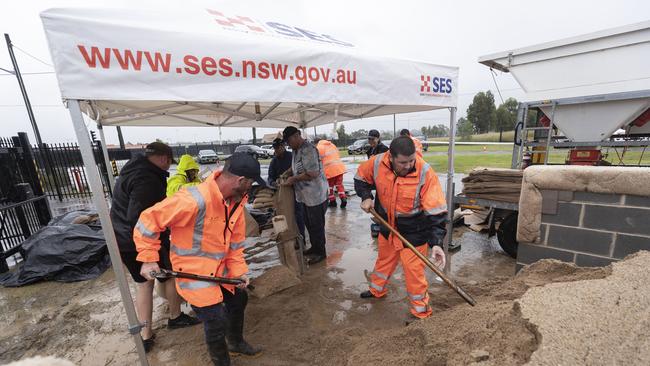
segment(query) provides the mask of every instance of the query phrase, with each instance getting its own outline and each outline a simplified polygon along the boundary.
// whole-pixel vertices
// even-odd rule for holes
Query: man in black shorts
[[[149,281],[140,275],[142,263],[136,260],[137,253],[133,239],[133,229],[139,225],[138,219],[142,211],[152,206],[166,197],[166,183],[170,166],[174,161],[171,148],[166,144],[159,142],[154,142],[146,146],[145,155],[138,156],[130,160],[122,169],[114,190],[111,211],[111,217],[122,260],[136,283],[136,296],[135,303],[139,321],[144,324],[141,334],[147,352],[153,347],[154,337],[151,326],[152,322],[154,280]],[[168,302],[170,313],[168,327],[172,329],[199,324],[199,320],[181,312],[180,307],[182,299],[177,293],[174,281],[163,281],[164,295]],[[161,233],[160,267],[171,269],[169,254],[169,233]]]

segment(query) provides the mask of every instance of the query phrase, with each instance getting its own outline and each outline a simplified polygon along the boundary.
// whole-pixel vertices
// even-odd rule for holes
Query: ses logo
[[[354,47],[353,44],[338,40],[326,34],[322,34],[307,30],[303,28],[295,27],[276,22],[266,22],[258,21],[246,16],[232,16],[216,10],[206,9],[207,12],[213,16],[215,21],[225,29],[268,36],[319,43],[325,43],[338,45],[346,47]]]
[[[452,79],[445,78],[439,77],[434,77],[425,75],[421,75],[420,95],[441,96],[448,95],[452,93]]]

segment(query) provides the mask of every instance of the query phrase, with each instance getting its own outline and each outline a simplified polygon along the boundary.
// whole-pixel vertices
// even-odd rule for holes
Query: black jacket
[[[276,187],[276,180],[286,171],[291,168],[292,160],[292,153],[286,150],[281,158],[275,156],[270,163],[268,170],[268,177],[267,181],[270,186]]]
[[[389,149],[387,146],[380,141],[376,147],[374,148],[369,148],[366,152],[368,158],[372,157],[371,156],[380,154],[388,151]]]
[[[133,231],[142,211],[152,206],[166,197],[166,184],[169,173],[159,168],[148,160],[145,156],[141,155],[128,161],[121,171],[114,190],[110,215],[120,251],[125,252],[133,252],[137,250],[133,241]],[[161,235],[162,245],[168,245],[168,235]]]

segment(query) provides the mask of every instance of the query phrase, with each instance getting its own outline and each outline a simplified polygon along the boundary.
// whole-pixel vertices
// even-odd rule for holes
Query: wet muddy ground
[[[389,286],[389,296],[380,300],[363,300],[357,295],[367,287],[363,270],[372,270],[376,254],[376,242],[369,236],[370,218],[359,209],[359,199],[354,196],[346,209],[330,209],[327,214],[328,260],[311,267],[302,277],[302,284],[262,299],[251,298],[247,311],[246,336],[250,342],[263,346],[266,352],[255,360],[236,359],[234,365],[288,365],[337,364],[335,354],[322,354],[322,349],[332,350],[325,343],[332,341],[330,335],[341,331],[349,340],[377,330],[402,329],[409,311],[400,266]],[[138,363],[131,336],[126,331],[127,324],[113,272],[109,270],[96,280],[68,284],[47,282],[21,288],[0,288],[0,322],[3,326],[0,338],[0,363],[32,355],[54,355],[66,358],[80,365],[130,365]],[[462,283],[471,284],[497,277],[514,275],[515,261],[500,250],[496,239],[458,228],[454,238],[462,242],[461,249],[451,255],[451,277]],[[157,335],[155,349],[148,355],[152,365],[210,365],[201,326],[170,331],[166,327],[166,305],[157,298],[154,305],[154,330]],[[458,303],[433,274],[428,274],[433,307],[443,309],[447,302]],[[277,262],[277,255],[272,251],[259,255],[251,261],[251,267],[256,274]]]

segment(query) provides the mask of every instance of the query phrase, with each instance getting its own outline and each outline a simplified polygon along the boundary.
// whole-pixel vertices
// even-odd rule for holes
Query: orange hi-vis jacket
[[[356,192],[362,200],[373,197],[371,191],[376,189],[375,210],[415,246],[427,244],[432,246],[441,244],[446,233],[445,225],[447,208],[445,198],[436,173],[422,158],[417,157],[414,167],[410,173],[403,177],[397,176],[393,171],[389,157],[391,153],[387,152],[372,157],[360,165],[354,179]],[[382,227],[380,233],[386,238],[393,237],[391,242],[397,250],[403,248],[401,241],[392,235],[388,229]]]
[[[317,147],[323,166],[326,177],[328,179],[344,174],[346,172],[346,168],[344,164],[341,160],[339,152],[337,147],[331,142],[327,140],[320,140],[317,145]]]
[[[143,262],[157,262],[159,258],[158,251],[160,247],[159,234],[169,228],[170,232],[170,257],[173,270],[207,276],[219,276],[237,278],[249,271],[243,255],[245,235],[245,219],[241,202],[225,202],[215,179],[222,173],[218,171],[211,175],[205,182],[180,191],[142,212],[135,228],[133,237],[138,253],[137,260]],[[193,306],[203,307],[220,303],[223,297],[220,287],[217,283],[177,278],[176,283],[177,292]],[[224,285],[230,292],[234,291],[233,285]]]
[[[423,157],[423,146],[420,140],[411,136],[410,136],[415,146],[417,156],[422,157]]]

